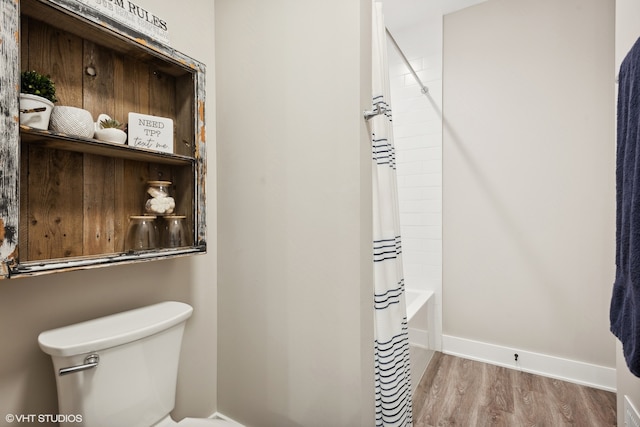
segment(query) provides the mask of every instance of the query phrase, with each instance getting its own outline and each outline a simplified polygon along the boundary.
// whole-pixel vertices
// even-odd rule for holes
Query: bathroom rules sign
[[[173,153],[173,142],[174,136],[172,119],[130,112],[128,116],[128,144],[133,147],[141,148],[168,153]]]
[[[89,7],[103,16],[108,18],[133,30],[148,37],[152,40],[168,46],[170,45],[168,26],[166,20],[143,8],[132,1],[128,0],[74,0],[75,2],[80,3]]]

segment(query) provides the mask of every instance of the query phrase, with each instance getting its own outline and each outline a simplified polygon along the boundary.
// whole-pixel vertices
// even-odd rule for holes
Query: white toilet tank
[[[73,419],[69,426],[106,427],[120,426],[135,427],[148,427],[167,417],[174,407],[177,373],[182,337],[185,324],[193,311],[190,305],[179,302],[164,302],[153,305],[92,320],[44,332],[39,335],[38,340],[41,349],[52,357],[57,386],[60,415],[82,415],[82,424]],[[94,355],[100,357],[96,365],[91,367],[96,361]],[[68,374],[65,368],[72,368]]]

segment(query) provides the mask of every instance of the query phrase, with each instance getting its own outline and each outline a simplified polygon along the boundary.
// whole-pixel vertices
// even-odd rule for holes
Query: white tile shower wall
[[[421,93],[420,87],[390,42],[388,46],[388,55],[394,135],[396,150],[399,198],[405,282],[408,288],[434,291],[435,296],[434,313],[435,326],[434,349],[441,350],[442,248],[442,118],[441,114],[442,96],[442,20],[439,18],[403,29],[389,29],[424,85],[429,88],[428,97]]]

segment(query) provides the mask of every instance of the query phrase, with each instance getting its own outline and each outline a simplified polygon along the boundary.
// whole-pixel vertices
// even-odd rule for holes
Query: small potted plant
[[[55,85],[49,75],[44,75],[32,70],[21,72],[20,112],[20,123],[33,128],[44,130],[48,129],[50,115],[54,106],[53,103],[57,102]]]
[[[95,138],[102,141],[124,144],[127,138],[127,134],[122,129],[122,124],[118,121],[105,114],[99,114],[98,120],[95,124]]]

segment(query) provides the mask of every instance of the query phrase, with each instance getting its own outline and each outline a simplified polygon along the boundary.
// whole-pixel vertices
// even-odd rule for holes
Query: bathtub
[[[419,290],[407,289],[405,293],[405,297],[407,310],[407,319],[410,323],[423,306],[426,306],[429,301],[433,295],[433,291],[425,291]]]
[[[410,352],[411,364],[411,375],[412,391],[415,392],[420,381],[434,353],[431,342],[434,338],[434,319],[433,315],[434,309],[433,297],[434,293],[430,291],[424,291],[407,289],[405,295],[409,333]]]
[[[431,291],[427,291],[411,289],[407,289],[405,293],[405,297],[410,344],[416,346],[429,349],[433,347],[429,343],[433,336],[432,328],[433,326],[433,300],[434,293]]]

